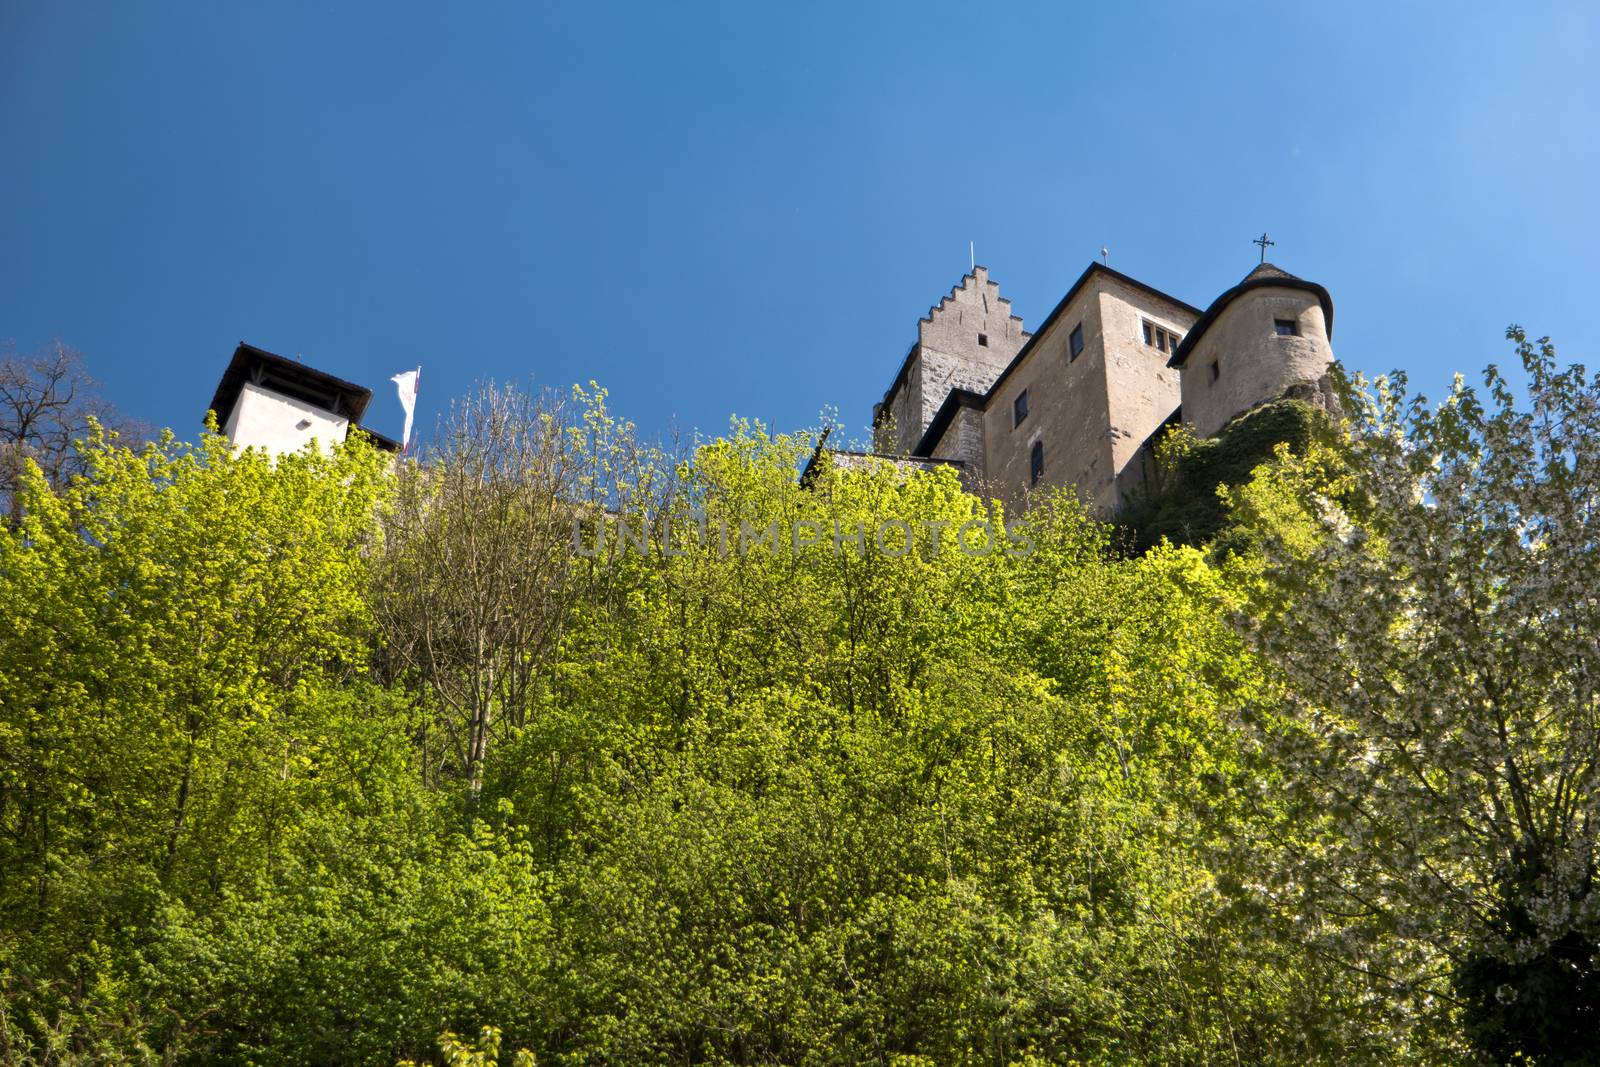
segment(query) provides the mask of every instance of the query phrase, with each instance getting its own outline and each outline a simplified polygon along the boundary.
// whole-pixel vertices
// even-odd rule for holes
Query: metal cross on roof
[[[1268,239],[1268,234],[1264,231],[1260,238],[1254,240],[1250,243],[1260,246],[1261,252],[1260,262],[1264,265],[1265,259],[1265,255],[1267,247],[1275,245],[1275,242]]]

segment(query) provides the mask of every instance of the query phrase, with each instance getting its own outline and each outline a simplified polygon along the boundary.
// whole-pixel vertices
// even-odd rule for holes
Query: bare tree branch
[[[57,339],[30,354],[19,356],[13,342],[0,351],[0,498],[12,523],[20,518],[20,503],[16,495],[26,461],[36,462],[51,485],[58,488],[83,469],[77,446],[90,432],[91,419],[124,438],[142,436],[142,429],[124,418],[98,392],[98,383],[87,373],[80,354]]]

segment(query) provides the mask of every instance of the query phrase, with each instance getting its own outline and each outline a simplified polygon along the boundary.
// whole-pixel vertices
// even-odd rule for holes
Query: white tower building
[[[258,447],[273,455],[296,451],[314,439],[325,449],[344,441],[352,426],[358,427],[372,396],[371,390],[242,342],[237,347],[209,406],[215,413],[219,429],[238,448]],[[398,452],[398,443],[361,426],[378,447]]]

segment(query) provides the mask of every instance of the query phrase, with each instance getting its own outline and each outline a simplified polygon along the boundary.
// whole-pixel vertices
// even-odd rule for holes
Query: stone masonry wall
[[[907,358],[912,361],[909,371],[886,401],[874,410],[874,447],[880,452],[892,454],[907,454],[912,450],[922,434],[922,380],[917,361],[918,357],[914,348]]]
[[[1010,301],[1001,296],[998,284],[990,280],[986,267],[978,266],[918,323],[918,341],[908,375],[881,410],[880,421],[892,420],[893,434],[880,437],[878,447],[897,452],[911,452],[951,390],[958,387],[984,393],[1027,340],[1021,318],[1012,314]]]
[[[1145,343],[1143,328],[1146,321],[1180,339],[1198,317],[1193,310],[1112,278],[1106,278],[1100,297],[1106,356],[1110,462],[1115,482],[1099,484],[1093,503],[1104,510],[1114,510],[1146,476],[1140,448],[1178,408],[1181,398],[1180,371],[1166,366],[1175,345],[1171,342],[1164,348]]]
[[[1021,506],[1031,488],[1095,486],[1113,477],[1106,440],[1108,430],[1101,314],[1097,284],[1091,280],[1054,319],[1047,331],[1036,336],[1023,359],[994,391],[985,414],[985,477],[992,493],[1011,507]],[[1037,487],[1030,487],[1031,450],[1035,441],[1043,445],[1044,469]],[[1069,342],[1072,330],[1082,324],[1086,346],[1076,359],[1070,357]],[[1029,416],[1019,425],[1014,420],[1014,401],[1025,389],[1029,395]]]
[[[1182,376],[1183,421],[1200,437],[1215,436],[1234,416],[1300,387],[1318,385],[1334,357],[1327,336],[1321,304],[1315,295],[1297,289],[1265,287],[1241,294],[1212,324],[1188,357]],[[1280,336],[1275,333],[1274,319],[1293,319],[1298,323],[1299,336]],[[1212,379],[1211,365],[1219,367],[1216,379]]]
[[[933,457],[960,461],[966,469],[978,472],[984,471],[984,411],[980,408],[963,406],[959,409],[930,453]]]

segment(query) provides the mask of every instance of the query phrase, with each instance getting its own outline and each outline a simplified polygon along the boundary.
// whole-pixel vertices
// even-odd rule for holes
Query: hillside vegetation
[[[35,469],[18,488],[19,520],[0,534],[0,1062],[490,1063],[497,1048],[542,1063],[899,1064],[1583,1062],[1567,1036],[1596,1017],[1594,601],[1600,491],[1600,386],[1514,334],[1533,381],[1525,414],[1493,374],[1486,403],[1462,388],[1440,409],[1405,400],[1401,381],[1357,382],[1349,427],[1221,477],[1229,553],[1161,543],[1132,558],[1070,498],[1044,498],[1019,517],[964,493],[952,473],[824,470],[809,488],[796,478],[810,441],[743,423],[684,457],[652,453],[589,392],[561,401],[492,388],[458,406],[434,450],[398,466],[359,442],[270,461],[211,435],[192,447],[167,437],[135,453],[102,436],[83,445],[84,474],[56,490]],[[1191,459],[1185,477],[1208,480],[1232,460]]]
[[[1204,545],[1214,540],[1229,524],[1229,512],[1219,488],[1237,489],[1248,481],[1257,468],[1272,461],[1280,445],[1301,456],[1315,444],[1331,444],[1336,433],[1326,412],[1302,400],[1283,398],[1257,407],[1237,416],[1213,438],[1197,439],[1183,426],[1173,426],[1156,441],[1152,477],[1117,518],[1123,535],[1137,551],[1145,551],[1164,541],[1185,545]]]

